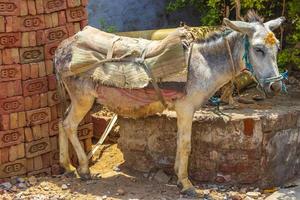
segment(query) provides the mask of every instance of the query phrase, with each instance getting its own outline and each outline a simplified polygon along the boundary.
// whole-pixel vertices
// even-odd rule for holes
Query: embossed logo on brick
[[[0,3],[0,15],[18,15],[19,13],[19,5],[17,0],[1,0]]]
[[[26,96],[32,95],[35,94],[39,94],[45,92],[47,92],[48,88],[47,80],[45,76],[44,78],[40,78],[29,80],[23,82],[23,95]]]
[[[21,63],[24,64],[29,63],[42,61],[44,58],[44,56],[43,47],[35,47],[31,48],[22,48],[20,49]]]
[[[67,30],[65,27],[58,27],[60,28],[50,29],[45,31],[46,36],[47,40],[47,42],[52,42],[62,40],[67,38],[68,37]]]
[[[50,121],[50,109],[48,106],[47,108],[43,108],[35,110],[28,111],[26,112],[27,120],[28,120],[27,122],[32,125],[41,124],[46,123]]]
[[[21,31],[29,31],[43,29],[45,28],[44,16],[42,15],[36,15],[34,16],[28,16],[21,18],[20,17],[21,23]]]
[[[21,42],[20,37],[21,39],[21,34],[19,33],[3,33],[1,34],[0,35],[0,49],[10,47],[17,47],[21,46]]]
[[[28,143],[25,144],[26,153],[26,157],[28,158],[33,157],[46,153],[50,151],[50,143],[49,138],[43,138],[43,139],[36,141],[35,141]]]
[[[44,0],[44,4],[45,10],[47,13],[60,10],[65,9],[66,9],[66,1],[64,0]]]
[[[10,114],[8,113],[23,111],[24,109],[24,98],[20,96],[18,97],[14,97],[2,99],[0,99],[0,114]]]
[[[56,51],[57,47],[60,43],[59,40],[58,42],[56,42],[48,44],[45,45],[45,58],[48,59],[52,59],[55,53],[55,49]]]
[[[13,162],[7,163],[0,165],[0,178],[4,178],[14,176],[21,175],[26,173],[26,159],[20,159]]]
[[[1,149],[3,147],[11,146],[17,144],[18,144],[24,141],[24,130],[21,128],[19,129],[4,131],[0,131],[0,145]]]
[[[58,125],[59,121],[57,120],[50,122],[49,125],[49,135],[52,136],[57,135],[59,130],[59,126]]]
[[[68,10],[67,11],[67,20],[70,22],[78,21],[82,20],[86,18],[86,13],[85,8],[81,7],[75,7],[77,8],[72,8]]]
[[[2,65],[4,66],[0,66],[0,82],[15,80],[17,80],[21,79],[21,66],[19,65]]]
[[[90,124],[86,124],[79,127],[77,133],[78,131],[78,138],[81,139],[86,139],[92,137],[93,133],[92,134],[93,126],[91,122]]]

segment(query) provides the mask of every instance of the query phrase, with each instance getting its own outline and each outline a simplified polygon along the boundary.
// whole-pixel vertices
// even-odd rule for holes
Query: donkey
[[[191,150],[192,119],[195,111],[205,102],[220,88],[231,80],[243,70],[248,68],[268,96],[273,96],[279,93],[282,89],[282,77],[279,73],[276,60],[279,47],[279,42],[271,31],[277,28],[286,20],[282,17],[263,23],[263,20],[255,12],[251,11],[246,14],[247,22],[243,21],[234,21],[224,18],[223,22],[231,31],[226,35],[222,32],[217,33],[202,41],[195,41],[189,50],[185,50],[186,59],[191,61],[188,64],[188,74],[185,89],[185,95],[180,98],[167,100],[168,107],[174,109],[177,114],[177,124],[178,128],[177,137],[177,148],[174,169],[178,179],[178,184],[182,187],[181,192],[187,195],[194,196],[198,195],[188,176],[188,161]],[[82,178],[90,178],[90,174],[87,157],[81,145],[77,136],[77,129],[78,125],[91,108],[96,98],[100,104],[106,105],[106,102],[114,102],[116,97],[110,95],[106,96],[106,101],[99,97],[99,93],[97,90],[98,85],[89,77],[80,74],[76,77],[63,78],[62,81],[70,97],[71,103],[66,116],[60,124],[59,128],[60,164],[65,168],[66,172],[73,172],[77,169],[71,164],[68,152],[68,141],[69,139],[77,154],[79,162],[78,173]],[[160,104],[157,97],[146,103],[143,109],[150,110],[154,113],[162,111],[158,104]],[[104,92],[109,92],[115,88],[106,87],[100,84]],[[116,105],[113,110],[118,114],[121,106]],[[55,54],[55,61],[56,66],[59,58],[63,55]],[[126,97],[122,97],[122,101],[126,101]]]

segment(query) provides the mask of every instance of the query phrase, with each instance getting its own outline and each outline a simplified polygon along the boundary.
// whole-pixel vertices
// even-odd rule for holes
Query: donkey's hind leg
[[[83,96],[76,98],[77,99],[71,97],[71,105],[70,110],[67,116],[63,122],[63,127],[70,141],[73,146],[78,158],[79,162],[79,167],[77,171],[79,175],[82,179],[89,179],[90,177],[90,173],[89,169],[87,156],[84,151],[83,147],[81,145],[77,135],[77,128],[80,122],[91,108],[93,104],[94,100],[94,98],[95,97],[86,95],[87,96]]]

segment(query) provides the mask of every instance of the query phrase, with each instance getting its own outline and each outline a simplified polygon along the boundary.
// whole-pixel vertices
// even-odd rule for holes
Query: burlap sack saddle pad
[[[147,86],[151,80],[144,67],[147,66],[151,71],[154,77],[158,83],[163,82],[171,77],[184,74],[186,77],[186,64],[185,55],[182,43],[182,39],[187,36],[185,28],[179,28],[164,39],[159,41],[152,41],[139,38],[135,38],[123,37],[101,31],[92,27],[88,26],[72,37],[61,43],[56,52],[57,57],[56,62],[56,69],[62,77],[87,74],[95,81],[104,85],[131,89],[136,88],[143,88]],[[140,64],[145,63],[146,65]]]

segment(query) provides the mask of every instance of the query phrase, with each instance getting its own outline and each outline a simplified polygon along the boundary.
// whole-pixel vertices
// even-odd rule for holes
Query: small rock
[[[123,189],[119,188],[117,191],[117,195],[123,196],[124,194],[125,196],[125,191]]]
[[[113,171],[118,172],[120,172],[121,171],[119,167],[118,166],[114,166],[113,169]]]
[[[14,192],[17,192],[18,190],[19,189],[15,186],[12,186],[10,190]]]
[[[104,194],[101,198],[104,200],[108,199],[107,198],[106,194],[105,196]]]
[[[19,183],[24,183],[25,181],[25,179],[21,177],[17,177],[19,178],[16,178],[16,181]]]
[[[35,176],[30,176],[28,179],[29,184],[34,185],[37,183],[37,180]]]
[[[23,182],[19,183],[18,182],[17,187],[21,189],[26,189],[27,187],[27,185]]]
[[[160,170],[155,174],[154,179],[155,180],[160,183],[164,183],[165,184],[169,182],[170,178],[163,170]]]
[[[246,193],[247,192],[247,188],[241,188],[240,191],[242,193]]]
[[[69,187],[65,184],[62,184],[61,189],[63,190],[67,190],[68,188]]]
[[[245,194],[249,197],[253,198],[257,198],[262,195],[261,194],[260,192],[259,192],[248,192]]]
[[[3,187],[3,189],[7,190],[11,189],[12,185],[10,182],[5,182],[1,184],[1,187]]]
[[[254,199],[248,196],[247,196],[242,200],[254,200]]]

